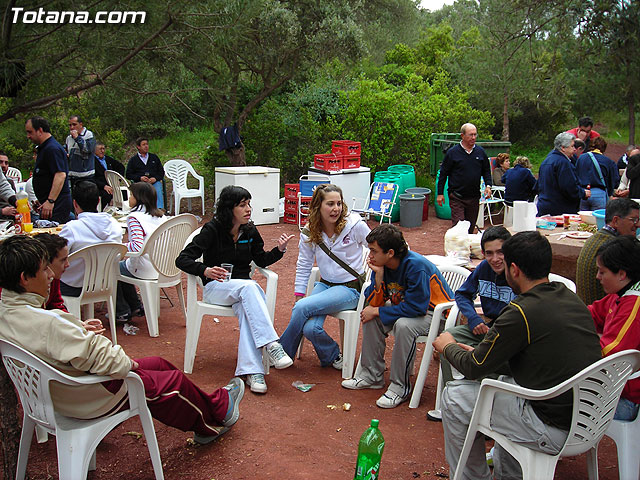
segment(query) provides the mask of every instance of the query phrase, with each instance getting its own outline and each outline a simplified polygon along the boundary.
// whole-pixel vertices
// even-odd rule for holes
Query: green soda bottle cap
[[[378,427],[379,424],[379,420],[377,419],[372,419],[371,422],[371,427]]]

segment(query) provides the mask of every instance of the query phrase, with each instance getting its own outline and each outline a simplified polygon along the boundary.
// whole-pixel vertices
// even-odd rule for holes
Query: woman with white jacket
[[[317,187],[310,202],[308,226],[303,229],[300,237],[295,286],[295,295],[296,301],[289,324],[280,338],[280,342],[287,354],[293,359],[303,335],[313,344],[322,366],[332,365],[336,369],[342,369],[342,355],[336,341],[324,330],[323,326],[327,313],[356,308],[360,294],[360,283],[356,277],[333,259],[321,248],[321,244],[359,274],[363,274],[363,246],[368,246],[366,238],[370,230],[366,223],[357,213],[349,214],[339,187],[331,184],[324,184]],[[315,260],[321,272],[321,280],[315,284],[311,295],[305,298],[306,287]]]
[[[151,184],[144,182],[137,182],[130,185],[129,190],[129,203],[131,210],[127,218],[128,243],[126,243],[128,251],[133,252],[141,251],[146,238],[154,232],[166,219],[162,210],[157,208],[157,194],[155,189]],[[116,320],[120,322],[130,320],[132,316],[144,316],[144,311],[134,285],[119,281],[117,285],[116,310]],[[139,257],[133,257],[120,261],[120,273],[125,276],[143,279],[158,279],[158,274],[147,255]]]

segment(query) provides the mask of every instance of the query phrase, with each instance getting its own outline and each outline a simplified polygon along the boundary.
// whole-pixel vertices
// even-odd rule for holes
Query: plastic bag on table
[[[446,256],[451,256],[459,258],[469,259],[470,253],[470,243],[468,231],[470,226],[470,222],[465,220],[466,221],[459,221],[455,226],[451,228],[445,233],[444,242],[444,248]]]

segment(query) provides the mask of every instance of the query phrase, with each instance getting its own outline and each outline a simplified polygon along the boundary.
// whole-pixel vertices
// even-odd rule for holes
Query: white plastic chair
[[[449,316],[458,315],[458,308],[454,301],[439,303],[434,309],[428,336],[419,336],[415,342],[425,343],[425,347],[414,388],[409,405],[410,408],[418,408],[426,379],[433,351],[432,343],[436,338],[440,330],[441,323],[445,319],[444,313],[451,308]],[[439,269],[453,292],[455,292],[461,286],[471,273],[470,271],[462,267],[456,266],[440,266]]]
[[[396,204],[399,191],[399,187],[396,183],[378,182],[373,182],[370,187],[369,191],[368,198],[364,199],[353,197],[353,203],[351,211],[363,214],[368,218],[372,215],[378,215],[380,218],[380,225],[386,217],[391,224],[393,206]]]
[[[636,480],[640,479],[640,456],[637,451],[640,443],[640,415],[638,415],[635,420],[630,421],[612,420],[605,434],[616,442],[618,460],[619,480]],[[628,380],[634,379],[640,377],[640,372],[637,372],[628,378]]]
[[[144,307],[150,337],[155,337],[159,336],[158,319],[160,308],[160,289],[175,286],[185,319],[187,316],[185,308],[181,277],[182,271],[176,267],[175,260],[183,248],[186,240],[189,236],[198,226],[198,222],[195,216],[190,214],[182,214],[171,218],[160,225],[151,235],[147,236],[140,252],[128,252],[126,257],[137,257],[147,255],[151,263],[158,273],[158,279],[139,279],[118,274],[118,280],[138,286],[140,290]]]
[[[20,170],[18,168],[9,166],[7,171],[6,176],[8,179],[12,179],[15,183],[21,183],[22,181],[22,174]]]
[[[231,306],[215,305],[198,300],[198,287],[202,288],[203,284],[199,276],[187,274],[187,306],[186,333],[184,360],[184,373],[192,374],[203,315],[216,315],[228,317],[236,316]],[[268,269],[259,267],[252,262],[252,276],[257,271],[267,278],[266,291],[266,305],[273,325],[274,320],[278,278],[276,273]],[[269,374],[269,359],[265,346],[263,352],[263,362],[265,373]],[[200,233],[200,227],[189,236],[185,243],[185,247],[190,243],[196,235]]]
[[[178,159],[174,159],[167,162],[164,166],[165,176],[171,180],[173,185],[172,197],[174,197],[174,215],[179,214],[180,206],[180,200],[185,197],[188,201],[188,209],[191,210],[191,198],[195,198],[200,197],[202,201],[202,215],[205,214],[204,177],[196,173],[194,169],[190,163],[184,160]],[[187,178],[189,173],[200,183],[197,189],[189,189],[187,186]]]
[[[576,292],[576,284],[571,280],[560,275],[552,273],[548,274],[549,281],[564,283],[563,284],[574,293]]]
[[[34,430],[36,426],[57,437],[58,470],[60,479],[85,479],[88,471],[96,469],[96,447],[109,432],[128,418],[139,416],[151,458],[156,480],[164,479],[161,459],[152,418],[146,403],[143,383],[137,374],[130,372],[124,380],[127,386],[129,408],[111,415],[90,420],[77,419],[63,416],[55,411],[51,397],[50,386],[51,382],[80,387],[112,380],[112,377],[92,375],[73,377],[62,373],[25,350],[7,341],[0,340],[0,352],[7,371],[17,389],[24,412],[16,475],[17,480],[25,479],[28,457]]]
[[[128,253],[125,245],[117,243],[100,243],[85,247],[72,253],[69,257],[69,262],[73,263],[81,261],[85,263],[81,295],[77,297],[63,296],[63,300],[69,311],[79,319],[81,318],[81,305],[88,305],[87,318],[93,318],[93,303],[105,301],[107,305],[112,343],[117,344],[116,332],[115,309],[114,299],[116,295],[117,277],[119,271],[118,262]]]
[[[612,421],[620,395],[628,377],[640,367],[640,352],[636,350],[627,350],[607,357],[587,367],[569,379],[554,387],[544,390],[534,390],[492,379],[483,379],[458,464],[465,465],[478,432],[490,436],[514,457],[521,464],[524,480],[536,480],[553,479],[556,465],[560,457],[575,456],[587,452],[589,479],[598,479],[597,456],[597,445]],[[551,455],[530,449],[523,445],[514,442],[492,428],[491,421],[494,398],[497,393],[511,395],[530,400],[545,400],[554,398],[569,390],[573,391],[573,408],[572,419],[567,440],[558,455]],[[463,479],[464,468],[456,468],[454,480]]]
[[[129,207],[128,203],[124,202],[122,193],[123,189],[127,191],[130,183],[118,172],[110,170],[105,170],[105,177],[108,184],[113,189],[113,204],[119,211],[128,211]],[[106,204],[102,207],[105,208]]]
[[[444,386],[442,372],[443,371],[439,368],[438,380],[436,390],[436,397],[434,409],[428,412],[429,417],[436,419],[441,419],[441,397]],[[556,274],[550,273],[548,277],[550,281],[556,281],[562,283],[573,292],[576,293],[576,285],[571,280]],[[453,315],[454,311],[448,316],[445,323],[444,330],[454,327],[457,323],[459,311],[457,311],[457,305],[455,315]],[[481,306],[479,298],[476,300],[475,307]]]
[[[348,379],[353,377],[356,356],[357,344],[360,328],[360,313],[364,307],[365,297],[364,293],[366,289],[370,284],[370,276],[371,272],[366,262],[369,252],[368,248],[363,247],[364,266],[366,275],[366,280],[362,287],[358,303],[355,310],[345,310],[327,314],[330,316],[336,318],[340,321],[340,340],[343,358],[342,375],[343,379]],[[320,280],[320,272],[318,267],[313,267],[308,282],[306,296],[310,296],[313,290],[315,283]],[[297,353],[297,358],[301,357],[305,339],[303,335]]]

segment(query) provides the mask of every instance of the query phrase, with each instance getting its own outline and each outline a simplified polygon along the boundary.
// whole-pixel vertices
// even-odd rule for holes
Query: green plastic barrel
[[[402,164],[390,165],[387,171],[395,173],[400,173],[403,178],[405,190],[408,188],[412,188],[416,186],[415,171],[413,165]],[[401,189],[401,193],[405,192]]]
[[[437,218],[446,219],[451,219],[451,211],[449,203],[448,190],[448,178],[444,188],[444,202],[442,206],[438,205],[437,200],[435,203],[435,210]],[[436,191],[439,180],[440,171],[438,171],[436,178]]]

